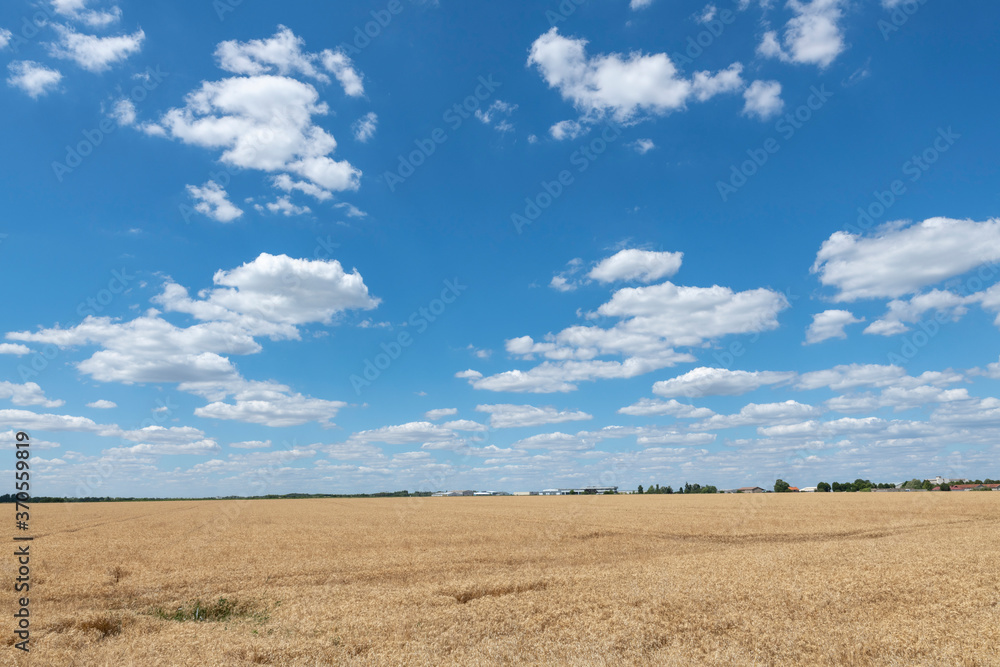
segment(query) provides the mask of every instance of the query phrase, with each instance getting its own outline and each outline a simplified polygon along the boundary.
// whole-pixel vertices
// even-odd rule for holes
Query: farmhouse
[[[736,491],[739,493],[765,493],[765,490],[763,488],[756,486],[752,487],[741,487]]]

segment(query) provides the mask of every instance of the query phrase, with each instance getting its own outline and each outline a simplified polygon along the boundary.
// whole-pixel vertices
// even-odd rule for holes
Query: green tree
[[[817,492],[831,492],[831,487],[829,483],[823,482],[819,482],[817,485]]]
[[[700,489],[699,493],[710,493],[714,494],[719,492],[716,486],[710,485],[706,485]]]
[[[673,494],[674,492],[673,488],[669,485],[667,487],[666,485],[664,492],[667,494]]]
[[[784,493],[789,492],[790,484],[784,481],[785,480],[777,479],[774,485],[774,492],[779,493]]]
[[[639,494],[643,494],[643,487],[640,483],[640,485],[638,485],[637,492]]]
[[[951,491],[951,488],[949,484],[945,483],[942,483],[940,487],[940,491]]]

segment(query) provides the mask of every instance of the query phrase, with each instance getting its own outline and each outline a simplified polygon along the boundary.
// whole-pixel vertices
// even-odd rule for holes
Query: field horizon
[[[997,498],[988,493],[925,494],[804,494],[191,501],[38,505],[33,509],[32,578],[32,652],[13,659],[17,665],[639,664],[988,665],[1000,661],[1000,608],[997,601]]]

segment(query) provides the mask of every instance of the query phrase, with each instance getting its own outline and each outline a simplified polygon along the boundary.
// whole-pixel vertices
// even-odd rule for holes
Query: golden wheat
[[[488,665],[498,664],[671,665],[1000,665],[1000,546],[1000,493],[915,493],[911,494],[830,494],[230,501],[44,505],[32,507],[32,650],[29,656],[13,648],[14,593],[5,596],[6,665]],[[13,583],[15,558],[0,558],[0,570]]]

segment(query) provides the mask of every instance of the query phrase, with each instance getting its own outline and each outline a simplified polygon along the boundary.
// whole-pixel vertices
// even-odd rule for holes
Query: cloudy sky
[[[474,3],[445,0],[376,0],[350,3],[134,2],[127,0],[13,0],[0,9],[4,217],[0,233],[3,317],[0,335],[0,437],[9,455],[18,429],[31,432],[36,495],[201,495],[473,488],[512,491],[587,484],[711,483],[721,487],[844,480],[1000,475],[1000,191],[997,187],[997,8],[901,0],[735,0],[580,0]]]

